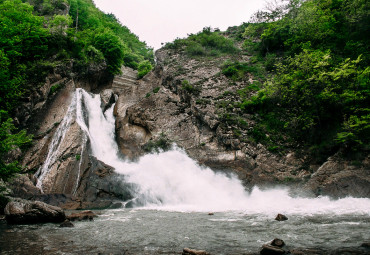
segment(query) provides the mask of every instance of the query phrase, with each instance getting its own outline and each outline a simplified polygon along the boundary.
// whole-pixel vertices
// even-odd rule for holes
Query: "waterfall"
[[[66,114],[53,136],[50,144],[48,149],[48,153],[45,161],[41,167],[38,170],[35,175],[37,178],[37,182],[36,186],[43,191],[42,185],[45,177],[49,172],[52,166],[55,162],[59,155],[59,149],[64,139],[66,133],[69,129],[75,117],[77,101],[74,95]]]
[[[60,143],[74,116],[85,134],[85,138],[90,140],[92,154],[98,159],[115,168],[116,172],[124,175],[127,182],[135,184],[136,189],[131,191],[136,198],[130,203],[137,206],[162,210],[189,211],[241,211],[249,213],[257,213],[274,214],[278,212],[283,213],[312,214],[321,213],[342,214],[357,213],[370,214],[370,199],[348,198],[332,200],[327,197],[311,198],[294,198],[290,196],[288,189],[273,189],[265,191],[255,188],[248,194],[237,177],[215,172],[208,168],[200,166],[178,147],[174,146],[172,150],[156,154],[148,154],[142,157],[136,162],[126,161],[120,154],[115,138],[115,120],[113,114],[113,106],[103,113],[100,107],[100,96],[88,93],[82,89],[77,89],[74,97],[66,115],[56,133],[49,149],[48,158],[39,172],[39,182],[37,186],[41,187],[43,178],[49,166],[54,162]]]
[[[370,199],[364,199],[346,198],[333,201],[327,197],[313,198],[292,198],[287,189],[274,189],[265,191],[255,188],[250,194],[246,191],[238,178],[234,176],[227,176],[222,173],[216,173],[206,167],[201,167],[182,150],[174,146],[172,150],[156,154],[149,154],[142,157],[136,162],[125,161],[120,155],[115,138],[115,120],[113,114],[113,106],[104,113],[100,107],[100,96],[90,94],[78,88],[78,91],[82,99],[79,104],[83,103],[86,109],[87,118],[83,118],[82,114],[77,114],[78,122],[83,130],[87,130],[91,143],[93,155],[105,163],[114,167],[116,172],[125,175],[126,181],[136,184],[138,188],[134,191],[137,204],[150,208],[186,211],[216,211],[241,210],[253,213],[266,213],[273,214],[277,212],[316,213],[332,213],[336,214],[359,213],[370,214]]]

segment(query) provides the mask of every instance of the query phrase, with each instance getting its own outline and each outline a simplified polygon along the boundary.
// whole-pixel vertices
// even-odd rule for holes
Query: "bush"
[[[206,50],[203,47],[203,46],[196,42],[191,42],[186,48],[186,53],[190,56],[202,56],[207,54]]]
[[[197,87],[195,87],[188,82],[190,81],[184,80],[182,83],[182,89],[188,92],[189,93],[196,95],[199,95],[200,93],[200,89]]]
[[[146,60],[142,62],[138,65],[138,77],[139,79],[144,77],[144,76],[152,70],[152,66],[151,63],[147,60]]]
[[[185,48],[185,52],[190,56],[217,56],[221,54],[234,54],[238,52],[238,48],[234,46],[233,40],[227,38],[220,34],[219,30],[214,31],[209,27],[205,27],[202,31],[196,34],[192,34],[186,39],[177,39],[172,43],[166,44],[165,48],[174,49],[180,49]]]
[[[0,110],[0,179],[6,181],[12,177],[16,173],[21,172],[21,166],[16,161],[9,163],[5,160],[7,153],[17,148],[23,148],[28,145],[32,141],[32,137],[26,134],[26,131],[24,130],[18,132],[13,123],[13,119],[9,118],[7,112]]]
[[[158,93],[160,89],[160,87],[157,87],[153,89],[153,93]]]
[[[223,64],[222,68],[222,72],[225,76],[230,78],[234,81],[240,80],[244,79],[247,73],[251,73],[255,75],[260,76],[261,71],[256,66],[252,66],[247,63],[239,62],[238,61],[234,62],[233,62],[228,61]]]
[[[167,151],[171,149],[172,145],[171,141],[170,141],[164,133],[161,133],[158,139],[154,140],[151,140],[143,146],[144,151],[149,152],[147,153],[152,153],[154,152],[159,153],[162,151]]]
[[[98,50],[102,52],[107,64],[107,69],[112,75],[121,73],[121,67],[123,64],[124,50],[124,45],[120,38],[113,33],[109,30],[105,30],[97,33],[94,38],[94,47],[98,49]]]

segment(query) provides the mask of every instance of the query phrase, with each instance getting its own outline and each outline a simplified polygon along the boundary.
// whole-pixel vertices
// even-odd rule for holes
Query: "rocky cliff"
[[[167,49],[162,49],[156,52],[157,65],[154,71],[145,77],[130,91],[120,93],[115,109],[116,121],[117,141],[123,153],[133,159],[144,154],[147,147],[157,143],[164,138],[176,144],[187,152],[189,156],[201,163],[216,170],[229,171],[236,173],[249,188],[255,185],[289,185],[316,195],[330,195],[336,197],[353,196],[366,197],[370,196],[369,154],[364,156],[357,160],[345,160],[345,153],[339,152],[321,162],[299,150],[290,149],[282,153],[273,152],[267,147],[248,138],[248,131],[253,128],[255,116],[243,113],[237,108],[233,109],[234,113],[245,128],[240,128],[241,124],[227,119],[223,105],[233,103],[236,99],[235,94],[256,79],[252,74],[248,74],[247,79],[240,81],[233,81],[221,73],[221,66],[226,60],[239,61],[249,61],[249,56],[226,56],[207,58],[190,58],[182,51]]]
[[[231,58],[226,56],[207,58],[190,58],[181,52],[169,49],[162,49],[156,52],[157,64],[154,70],[140,80],[136,80],[136,72],[128,68],[122,68],[122,74],[115,77],[111,82],[81,81],[65,78],[52,82],[47,80],[43,94],[50,94],[50,88],[57,82],[63,85],[57,92],[34,106],[30,128],[35,134],[34,144],[23,157],[23,164],[27,170],[40,178],[40,172],[51,149],[53,136],[63,127],[74,92],[77,87],[82,87],[89,91],[100,92],[104,99],[102,107],[106,110],[106,104],[112,104],[118,95],[114,110],[116,121],[116,139],[122,154],[129,160],[134,160],[156,147],[163,147],[163,144],[173,143],[185,150],[188,155],[202,165],[209,166],[215,170],[236,173],[247,187],[255,186],[288,185],[315,195],[370,197],[370,159],[368,155],[356,161],[347,159],[339,152],[320,163],[314,160],[310,156],[292,149],[283,153],[272,152],[265,146],[248,138],[248,130],[254,125],[254,116],[242,113],[236,107],[233,111],[245,128],[240,130],[240,124],[225,118],[224,104],[232,102],[237,91],[243,89],[247,82],[252,83],[256,77],[248,73],[247,80],[233,81],[221,73],[222,63]],[[47,173],[44,177],[42,186],[36,187],[37,181],[31,174],[16,179],[13,184],[15,195],[30,199],[36,199],[66,208],[76,209],[83,208],[103,208],[116,206],[118,202],[130,199],[129,184],[109,166],[91,156],[89,141],[84,135],[75,118],[71,118],[67,132],[55,149],[55,158],[47,167]],[[233,56],[233,61],[249,61],[249,56]]]

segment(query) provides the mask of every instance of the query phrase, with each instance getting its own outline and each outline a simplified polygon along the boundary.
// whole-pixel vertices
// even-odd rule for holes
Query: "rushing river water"
[[[66,127],[53,138],[60,142],[70,121],[70,116],[74,116],[84,132],[85,138],[91,140],[92,154],[102,161],[114,167],[115,171],[124,175],[126,180],[134,185],[132,192],[135,198],[130,204],[139,207],[97,211],[100,216],[91,222],[76,222],[74,228],[60,228],[54,224],[9,226],[0,222],[0,254],[124,254],[126,250],[128,254],[180,254],[184,247],[207,250],[213,254],[241,254],[249,252],[256,252],[261,245],[277,237],[282,238],[290,247],[317,247],[328,249],[339,247],[357,247],[370,239],[370,199],[348,198],[333,200],[326,197],[312,198],[292,197],[286,188],[262,190],[254,188],[249,194],[236,177],[214,172],[208,168],[199,166],[180,149],[175,147],[170,151],[157,154],[145,155],[136,162],[128,162],[121,157],[115,141],[113,107],[103,113],[100,108],[100,97],[77,89],[66,119]],[[280,222],[273,220],[278,212],[288,215],[289,221]],[[39,187],[42,187],[42,180],[48,169],[44,165],[39,172]],[[55,159],[47,158],[48,164]],[[207,215],[211,211],[215,215]]]
[[[0,245],[2,254],[121,254],[128,250],[130,254],[180,254],[184,247],[206,250],[212,254],[244,254],[248,252],[256,252],[262,244],[272,240],[276,237],[283,239],[289,247],[318,247],[326,249],[334,249],[338,247],[359,247],[362,243],[370,238],[370,214],[345,215],[325,214],[288,214],[289,220],[284,222],[275,221],[270,215],[262,214],[249,214],[242,212],[220,212],[213,215],[199,212],[182,212],[142,209],[119,209],[100,211],[100,216],[91,222],[76,222],[74,228],[59,228],[56,224],[9,226],[0,224]]]

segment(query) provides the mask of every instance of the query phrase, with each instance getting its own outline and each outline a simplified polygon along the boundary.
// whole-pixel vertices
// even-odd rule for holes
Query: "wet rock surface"
[[[115,103],[115,97],[114,93],[112,89],[106,89],[100,92],[101,102],[101,107],[103,112],[104,112],[109,108]]]
[[[92,220],[96,217],[99,217],[96,214],[89,210],[85,211],[84,211],[77,213],[73,213],[69,215],[66,217],[69,221],[73,221]]]
[[[38,201],[33,201],[20,200],[14,201],[9,202],[5,208],[5,212],[6,220],[9,224],[31,224],[51,222],[56,223],[62,222],[66,219],[64,211],[61,208],[49,205],[45,203]]]
[[[188,248],[184,248],[182,254],[183,255],[209,255],[211,254],[203,250],[197,250]]]
[[[306,189],[314,191],[316,195],[329,195],[339,199],[347,196],[362,197],[370,197],[370,156],[365,157],[362,161],[356,162],[344,160],[339,153],[329,159],[313,174],[308,182],[304,186]]]
[[[67,228],[74,227],[74,225],[71,221],[67,219],[68,220],[66,220],[59,225],[59,227],[63,228]]]
[[[261,250],[260,253],[262,255],[277,255],[286,254],[285,250],[279,247],[267,244],[263,245]]]
[[[275,218],[275,220],[280,221],[284,221],[288,220],[288,217],[282,214],[278,214]]]

